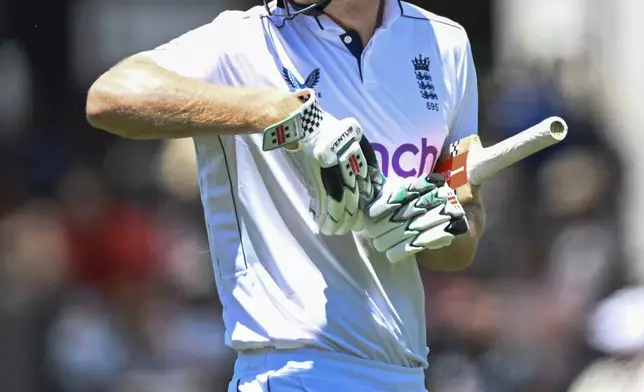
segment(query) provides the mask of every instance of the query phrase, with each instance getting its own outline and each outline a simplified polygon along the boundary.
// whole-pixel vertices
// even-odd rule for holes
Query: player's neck
[[[351,30],[356,31],[361,38],[363,45],[366,45],[371,38],[375,30],[382,23],[382,15],[384,7],[384,0],[335,0],[326,8],[325,13],[339,25],[346,30]]]

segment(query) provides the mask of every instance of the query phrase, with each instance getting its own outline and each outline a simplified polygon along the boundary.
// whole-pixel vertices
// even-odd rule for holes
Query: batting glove
[[[446,183],[441,174],[431,174],[424,177],[393,180],[388,179],[376,200],[367,207],[367,217],[366,232],[371,239],[376,250],[386,253],[387,258],[393,263],[407,259],[424,249],[438,249],[449,245],[456,236],[467,233],[469,227],[465,212],[454,192]]]
[[[268,151],[282,148],[287,151],[308,191],[311,198],[310,209],[321,232],[327,235],[342,235],[352,230],[359,231],[365,228],[364,206],[367,200],[372,202],[376,192],[371,184],[374,171],[380,171],[377,159],[371,145],[363,134],[362,128],[355,118],[337,119],[322,110],[317,102],[315,91],[308,89],[294,93],[303,101],[302,107],[285,120],[266,129],[263,136],[263,150]]]

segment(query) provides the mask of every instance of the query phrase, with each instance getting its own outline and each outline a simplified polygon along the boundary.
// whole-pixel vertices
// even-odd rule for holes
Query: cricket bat
[[[472,186],[480,185],[487,179],[503,169],[537,152],[561,141],[566,137],[568,129],[566,122],[558,117],[551,117],[536,125],[496,144],[488,147],[483,147],[478,136],[473,135],[448,145],[449,150],[448,157],[437,162],[434,172],[441,173],[451,188],[455,190],[460,203],[465,204],[473,199]]]

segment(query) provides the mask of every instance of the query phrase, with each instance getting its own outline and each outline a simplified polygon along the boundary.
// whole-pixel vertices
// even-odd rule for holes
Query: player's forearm
[[[434,270],[445,271],[454,271],[461,270],[469,266],[473,260],[481,237],[485,227],[485,211],[482,204],[477,202],[468,204],[464,206],[467,215],[470,228],[467,233],[456,237],[449,246],[434,250],[426,250],[419,253],[416,256],[418,262],[422,267]]]
[[[289,93],[281,91],[221,86],[182,77],[155,64],[150,59],[132,58],[119,64],[103,75],[94,83],[88,94],[86,112],[88,120],[92,126],[127,138],[149,139],[178,138],[214,134],[229,134],[261,132],[268,126],[285,118],[300,105],[299,101]]]

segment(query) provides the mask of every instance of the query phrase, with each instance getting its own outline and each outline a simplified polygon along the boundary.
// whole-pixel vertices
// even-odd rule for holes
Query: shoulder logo
[[[431,111],[440,111],[439,100],[432,78],[430,69],[431,63],[430,58],[420,54],[411,60],[413,66],[417,83],[420,90],[421,96],[426,102],[427,109]]]
[[[282,75],[287,84],[293,89],[297,90],[310,88],[311,89],[315,88],[319,82],[321,73],[320,68],[317,68],[312,71],[302,84],[295,75],[291,71],[284,67],[283,67],[282,71]],[[318,92],[318,96],[320,95]]]

